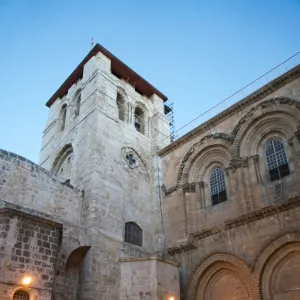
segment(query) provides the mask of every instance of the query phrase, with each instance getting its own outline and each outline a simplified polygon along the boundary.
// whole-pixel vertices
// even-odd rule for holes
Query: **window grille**
[[[135,245],[142,247],[142,230],[136,223],[132,222],[129,222],[125,224],[125,242]]]
[[[24,291],[17,291],[14,293],[13,300],[28,300],[30,299],[28,293]]]
[[[226,187],[225,182],[224,172],[222,168],[215,168],[212,173],[210,179],[210,185],[211,193],[212,205],[215,205],[222,202],[226,201],[227,199]]]
[[[270,176],[270,180],[273,181],[277,180],[289,175],[290,173],[288,163],[284,146],[284,144],[278,140],[271,140],[268,145],[266,149],[266,157],[267,165],[269,172]]]

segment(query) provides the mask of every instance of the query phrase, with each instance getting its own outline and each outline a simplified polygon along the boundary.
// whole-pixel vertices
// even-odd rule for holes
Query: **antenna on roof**
[[[94,41],[92,37],[91,42],[91,49],[92,49],[94,45]]]

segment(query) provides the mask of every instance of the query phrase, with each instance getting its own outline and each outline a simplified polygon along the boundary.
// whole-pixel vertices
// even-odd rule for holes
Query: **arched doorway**
[[[19,290],[15,292],[13,296],[13,300],[30,300],[29,294],[25,291],[21,290]]]
[[[57,275],[55,280],[54,297],[55,300],[81,300],[82,298],[83,267],[85,258],[87,253],[91,246],[82,246],[73,250],[70,254],[65,262],[65,266],[61,265],[58,266]]]
[[[215,254],[200,264],[192,279],[189,292],[189,300],[253,300],[251,275],[250,271],[246,265],[236,258],[226,254]]]
[[[261,278],[261,291],[263,299],[270,300],[296,300],[300,299],[300,243],[292,243],[284,246],[274,253],[270,258],[266,265]]]

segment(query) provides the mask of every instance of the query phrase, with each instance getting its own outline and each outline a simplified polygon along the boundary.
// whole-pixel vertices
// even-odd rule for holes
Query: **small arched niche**
[[[80,112],[81,100],[81,89],[80,89],[75,93],[74,98],[76,107],[75,110],[75,117],[79,116]]]
[[[61,131],[63,131],[65,127],[66,120],[67,108],[67,104],[64,104],[61,108],[60,114],[61,122]]]
[[[71,180],[72,175],[72,171],[74,160],[74,156],[73,149],[71,144],[66,144],[61,150],[58,154],[53,164],[52,171],[55,175],[63,179],[67,180]]]

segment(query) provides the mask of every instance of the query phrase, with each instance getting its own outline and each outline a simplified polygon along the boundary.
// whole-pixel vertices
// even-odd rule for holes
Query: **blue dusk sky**
[[[89,51],[91,38],[102,45],[166,95],[174,104],[176,127],[180,127],[296,53],[300,50],[300,0],[243,0],[153,1],[75,0],[48,1],[44,0],[0,0],[0,64],[1,68],[0,79],[1,90],[0,125],[1,131],[0,148],[17,153],[38,162],[43,130],[47,121],[48,111],[45,103],[81,61]],[[189,130],[237,101],[253,89],[252,85],[248,90],[241,92],[184,129]],[[299,55],[274,72],[262,78],[257,87],[280,74],[300,62]]]

